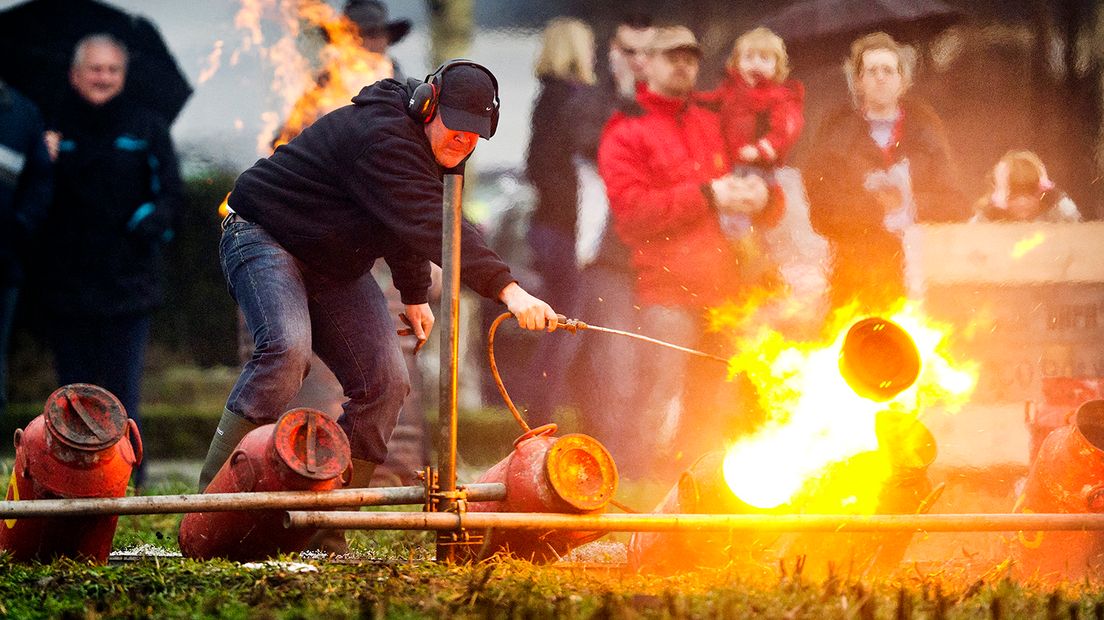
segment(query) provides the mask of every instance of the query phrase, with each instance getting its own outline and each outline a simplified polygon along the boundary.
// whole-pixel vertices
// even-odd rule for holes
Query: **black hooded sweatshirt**
[[[404,304],[426,303],[430,281],[428,261],[441,262],[443,170],[435,159],[423,126],[405,112],[411,88],[393,80],[384,80],[362,89],[349,105],[325,115],[268,158],[260,160],[239,177],[229,199],[230,207],[244,218],[260,225],[310,270],[338,279],[355,279],[370,269],[377,258],[386,259]],[[465,220],[462,225],[461,278],[470,288],[495,301],[503,288],[514,280],[509,269],[487,245],[475,226]]]

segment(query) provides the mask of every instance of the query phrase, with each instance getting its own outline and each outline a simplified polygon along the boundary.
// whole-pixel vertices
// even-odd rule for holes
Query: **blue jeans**
[[[335,373],[346,399],[338,423],[349,438],[352,457],[378,463],[384,462],[389,438],[410,385],[400,346],[384,295],[369,272],[351,280],[336,280],[308,270],[258,225],[238,220],[227,227],[220,244],[220,258],[230,292],[239,305],[256,347],[245,366],[226,403],[227,409],[258,425],[274,422],[285,410],[309,371],[312,350]]]
[[[148,314],[105,317],[87,317],[55,316],[52,321],[50,337],[59,385],[75,383],[90,383],[108,390],[120,401],[129,417],[137,423],[141,434],[140,404],[142,379],[146,349],[149,338],[151,319]],[[139,464],[134,479],[136,486],[143,486],[146,475],[146,459]]]

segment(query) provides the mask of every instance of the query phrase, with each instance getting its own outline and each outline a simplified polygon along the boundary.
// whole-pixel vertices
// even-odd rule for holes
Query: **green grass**
[[[0,558],[0,614],[12,618],[80,617],[237,618],[745,618],[1092,618],[1103,611],[1100,591],[1081,587],[1055,591],[1039,590],[1009,582],[957,584],[944,577],[917,578],[907,582],[806,582],[798,578],[755,580],[721,569],[659,579],[577,567],[542,567],[507,559],[471,566],[400,560],[354,564],[306,562],[313,572],[299,572],[299,558],[287,557],[255,568],[228,562],[152,558],[120,565],[95,566],[64,560],[47,565],[22,565]]]
[[[0,618],[598,618],[602,619],[659,618],[844,618],[867,619],[1104,618],[1104,582],[1071,582],[1058,585],[1010,581],[1005,548],[996,538],[981,534],[952,538],[937,534],[912,539],[913,558],[889,577],[872,578],[831,565],[829,557],[810,557],[803,568],[776,559],[664,577],[636,574],[617,562],[625,553],[580,553],[559,564],[541,566],[502,557],[477,565],[436,563],[434,534],[426,532],[350,532],[349,538],[358,562],[349,564],[289,555],[256,567],[222,561],[203,562],[163,555],[178,553],[177,532],[182,515],[121,516],[113,545],[116,552],[157,548],[159,554],[101,567],[66,559],[47,564],[18,564],[0,553]],[[949,482],[939,507],[948,512],[1003,511],[1010,507],[1009,482],[1023,475],[1023,471],[964,472],[936,470],[932,477]],[[483,458],[498,458],[518,431],[503,411],[485,410],[461,416],[469,438],[483,433]],[[623,480],[617,498],[638,510],[649,510],[669,486]],[[203,424],[206,436],[215,420],[196,411],[192,417],[178,415],[182,409],[166,408],[163,419],[154,407],[149,420],[168,427],[177,418]],[[192,479],[156,482],[148,493],[162,495],[192,492]],[[614,534],[603,539],[606,549],[625,543],[628,534]],[[485,465],[466,468],[460,480],[471,480]],[[9,465],[0,462],[0,475]],[[312,572],[298,572],[306,564]]]
[[[844,570],[832,570],[818,578],[791,563],[733,566],[664,577],[636,574],[617,564],[570,562],[541,566],[500,556],[482,564],[445,564],[432,561],[436,549],[431,532],[351,532],[350,541],[359,561],[350,564],[288,555],[255,567],[224,561],[204,561],[152,556],[100,567],[72,560],[19,564],[0,553],[0,618],[435,618],[858,618],[1100,618],[1104,612],[1104,587],[1084,582],[1049,586],[1010,582],[1006,564],[985,569],[953,560],[940,564],[906,566],[889,578],[854,578]],[[116,551],[150,544],[166,553],[179,551],[175,537],[181,515],[122,516],[114,542]],[[156,486],[152,491],[158,495],[188,492],[187,484],[176,482]]]

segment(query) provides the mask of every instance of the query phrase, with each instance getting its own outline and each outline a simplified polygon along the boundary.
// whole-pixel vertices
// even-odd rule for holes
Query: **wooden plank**
[[[910,235],[908,253],[910,261],[920,260],[922,279],[929,285],[967,283],[1032,284],[1062,282],[1104,282],[1104,222],[1078,223],[973,223],[918,226],[914,234]]]

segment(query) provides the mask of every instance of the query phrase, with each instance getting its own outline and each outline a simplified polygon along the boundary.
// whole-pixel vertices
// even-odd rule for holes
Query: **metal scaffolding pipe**
[[[441,340],[440,353],[439,397],[437,451],[438,455],[437,488],[447,497],[456,487],[457,450],[460,317],[460,290],[463,175],[445,174],[444,179],[442,209],[442,280],[441,318],[439,331]],[[452,550],[438,544],[437,560],[450,560]],[[448,511],[455,505],[447,499],[439,508]]]
[[[1104,514],[913,514],[891,515],[776,515],[658,514],[576,515],[533,513],[495,513],[475,512],[463,513],[340,512],[288,511],[284,526],[376,530],[482,530],[490,528],[533,530],[619,531],[628,532],[703,531],[731,531],[744,530],[786,532],[967,532],[990,531],[1104,531]]]
[[[426,500],[425,487],[404,487],[356,488],[319,492],[303,491],[256,492],[103,498],[0,501],[0,519],[105,515],[118,515],[265,510],[312,509],[332,507],[424,504]],[[500,483],[481,483],[462,486],[469,501],[499,501],[505,498],[505,485]]]

